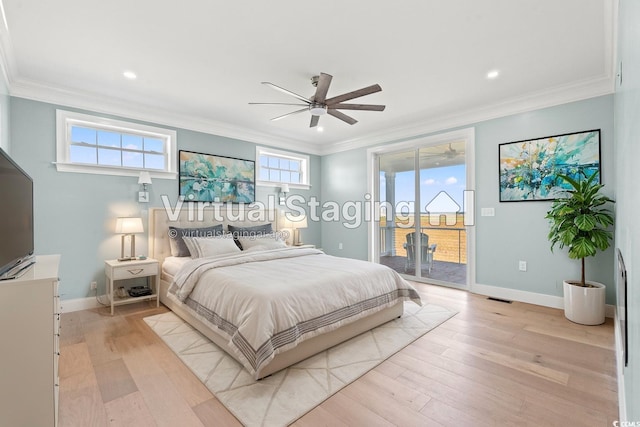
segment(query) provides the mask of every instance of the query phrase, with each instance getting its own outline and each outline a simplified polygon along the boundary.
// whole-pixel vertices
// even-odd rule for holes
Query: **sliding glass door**
[[[411,278],[435,283],[461,287],[467,287],[467,229],[464,222],[464,198],[467,185],[466,144],[464,138],[436,144],[427,144],[407,150],[380,153],[376,155],[375,169],[378,185],[377,195],[383,209],[377,229],[379,246],[378,261]]]

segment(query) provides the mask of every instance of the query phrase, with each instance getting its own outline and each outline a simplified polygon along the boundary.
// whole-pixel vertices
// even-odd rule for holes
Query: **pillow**
[[[220,225],[200,228],[181,228],[170,226],[169,231],[171,255],[177,257],[188,257],[191,255],[182,237],[208,237],[217,236],[223,234],[223,227],[221,223]]]
[[[271,249],[283,248],[286,247],[286,242],[282,240],[280,236],[279,236],[274,233],[269,234],[265,234],[252,236],[239,236],[238,240],[241,244],[244,251],[270,250]]]
[[[266,234],[270,234],[273,232],[271,223],[261,225],[245,227],[229,225],[228,228],[229,231],[233,236],[236,241],[236,243],[240,249],[244,249],[238,239],[238,237],[243,236],[253,236]]]
[[[192,258],[199,258],[199,255],[198,248],[193,240],[195,238],[184,236],[183,241],[189,252],[189,256]]]
[[[271,223],[267,223],[267,224],[255,226],[245,227],[241,227],[230,225],[228,227],[229,232],[233,234],[234,238],[238,238],[240,236],[252,236],[264,234],[270,234],[273,232]]]
[[[240,252],[231,235],[227,234],[223,235],[210,237],[184,237],[185,242],[190,251],[192,258],[200,258],[224,255]]]

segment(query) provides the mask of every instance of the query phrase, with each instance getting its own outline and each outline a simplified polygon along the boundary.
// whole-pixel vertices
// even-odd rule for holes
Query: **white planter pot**
[[[583,287],[570,284],[568,281],[563,281],[565,317],[573,322],[586,325],[598,325],[604,323],[605,319],[605,302],[606,290],[605,285],[597,282],[588,281],[586,282],[594,287]]]

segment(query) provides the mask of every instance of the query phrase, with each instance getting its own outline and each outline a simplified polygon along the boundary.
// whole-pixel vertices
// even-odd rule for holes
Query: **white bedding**
[[[177,257],[171,256],[165,258],[162,264],[162,271],[172,277],[174,277],[183,266],[189,261],[191,261],[191,257]]]
[[[329,256],[315,249],[285,248],[218,257],[188,260],[176,274],[168,292],[193,310],[229,341],[230,346],[250,373],[257,377],[261,368],[277,354],[293,347],[301,341],[332,330],[393,305],[399,301],[408,300],[421,304],[419,296],[413,287],[394,271],[382,265],[363,261]]]

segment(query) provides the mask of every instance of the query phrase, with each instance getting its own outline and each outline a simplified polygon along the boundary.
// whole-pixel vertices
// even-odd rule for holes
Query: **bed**
[[[175,255],[176,247],[171,248],[171,234],[178,230],[211,227],[224,230],[268,227],[275,236],[286,236],[287,230],[282,229],[283,219],[277,210],[253,210],[242,219],[238,212],[230,211],[224,205],[203,210],[200,215],[185,208],[179,214],[156,208],[149,211],[149,254],[161,263],[160,297],[161,302],[241,363],[255,379],[260,379],[317,353],[402,315],[404,301],[412,300],[420,305],[420,297],[413,287],[392,270],[378,264],[330,256],[310,247],[300,248],[271,243],[255,244],[253,238],[239,237],[246,247],[244,251],[211,255],[206,249],[227,245],[222,236],[209,240],[199,248],[192,247],[201,239],[185,239],[190,249],[204,256],[195,259]]]

